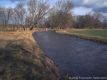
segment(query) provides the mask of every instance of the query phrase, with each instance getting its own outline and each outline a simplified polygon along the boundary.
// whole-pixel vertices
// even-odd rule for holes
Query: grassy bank
[[[32,36],[32,32],[4,32],[6,33],[2,32],[0,34],[0,80],[59,80],[59,74],[58,70],[53,61],[49,59],[49,58],[45,56],[41,49],[39,48],[37,44],[34,40]]]
[[[66,32],[65,33],[70,35],[79,37],[85,39],[91,40],[103,43],[107,43],[107,30],[101,29],[69,29],[71,30],[66,30]]]
[[[76,29],[78,30],[74,29],[72,30],[68,30],[68,32],[73,33],[84,35],[89,36],[93,36],[98,37],[107,38],[107,30],[99,29]]]

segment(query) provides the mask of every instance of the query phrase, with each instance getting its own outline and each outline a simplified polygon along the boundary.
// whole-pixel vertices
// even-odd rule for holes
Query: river
[[[92,77],[92,76],[97,77],[103,77],[107,76],[107,45],[105,44],[103,44],[92,41],[82,39],[72,36],[65,35],[57,33],[50,31],[46,31],[48,32],[37,32],[33,33],[33,36],[37,41],[40,46],[48,57],[50,57],[55,63],[56,64],[58,65],[62,72],[63,73],[68,73],[68,74],[73,76],[77,76]]]

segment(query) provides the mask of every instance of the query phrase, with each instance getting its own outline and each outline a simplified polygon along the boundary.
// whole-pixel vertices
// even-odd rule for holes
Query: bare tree
[[[3,27],[2,30],[3,28],[6,29],[8,24],[9,24],[9,20],[11,16],[11,8],[2,8],[4,7],[0,8],[0,25]]]
[[[12,8],[7,8],[5,11],[5,24],[7,27],[10,23],[10,20],[12,16]]]
[[[51,12],[48,20],[50,20],[50,22],[48,21],[50,24],[50,25],[52,28],[57,27],[62,28],[71,27],[73,18],[72,15],[72,11],[71,11],[73,7],[72,2],[71,0],[58,0],[54,6],[53,9],[53,11]]]
[[[31,25],[32,24],[30,29],[33,29],[34,26],[37,26],[38,22],[42,19],[44,18],[47,13],[49,8],[48,1],[46,0],[29,0],[28,5],[29,14],[28,19],[29,19],[28,22],[29,20]]]
[[[20,3],[15,7],[14,11],[14,15],[16,22],[17,25],[23,26],[24,31],[25,29],[24,27],[25,23],[25,15],[26,17],[25,13],[26,11],[24,7],[24,4]]]
[[[89,14],[82,16],[78,16],[76,22],[76,26],[74,27],[81,28],[101,28],[102,26],[101,18],[102,18],[101,14],[96,13],[92,14],[89,13]]]
[[[4,21],[4,8],[0,7],[0,24],[3,25]]]
[[[71,9],[73,8],[72,0],[58,0],[56,3],[55,7],[57,12],[61,11],[63,13],[71,13]]]

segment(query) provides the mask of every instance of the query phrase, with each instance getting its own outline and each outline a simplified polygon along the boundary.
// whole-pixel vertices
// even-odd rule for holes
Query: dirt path
[[[59,67],[63,72],[64,73],[68,73],[73,76],[90,76],[88,77],[96,76],[101,77],[99,76],[103,77],[107,76],[107,45],[102,44],[91,41],[86,40],[70,36],[60,34],[53,32],[36,32],[38,33],[33,33],[34,38],[36,37],[38,42],[40,46],[50,58],[54,60],[54,61]]]

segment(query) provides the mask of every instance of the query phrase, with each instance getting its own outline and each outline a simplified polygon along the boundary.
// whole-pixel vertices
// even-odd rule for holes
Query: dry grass
[[[36,40],[35,42],[32,36],[32,31],[27,31],[23,32],[18,31],[16,32],[1,32],[0,35],[0,65],[1,63],[0,70],[0,80],[59,80],[59,75],[58,70],[54,63],[54,62],[44,55],[42,51],[38,46],[36,42]]]

